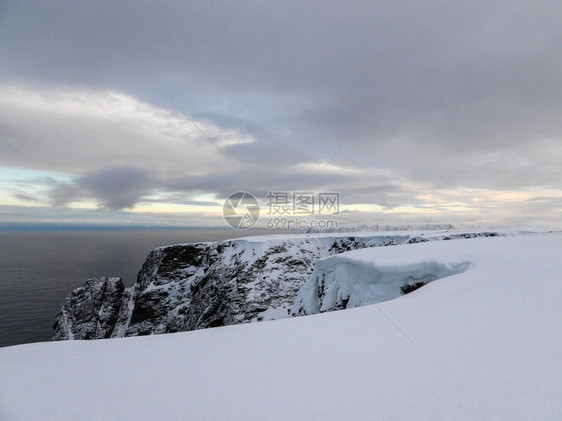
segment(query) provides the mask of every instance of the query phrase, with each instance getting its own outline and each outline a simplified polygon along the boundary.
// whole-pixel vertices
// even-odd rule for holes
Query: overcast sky
[[[222,225],[221,205],[230,192],[248,191],[263,199],[267,191],[340,191],[342,219],[370,223],[445,222],[484,224],[562,225],[562,5],[561,1],[465,2],[438,1],[204,2],[109,1],[35,2],[0,1],[0,222],[60,222]]]

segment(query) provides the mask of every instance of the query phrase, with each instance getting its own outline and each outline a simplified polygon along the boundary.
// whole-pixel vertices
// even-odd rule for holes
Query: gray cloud
[[[156,189],[169,193],[203,191],[222,197],[235,190],[329,188],[345,190],[351,203],[377,203],[389,208],[424,202],[415,196],[422,190],[481,189],[493,190],[562,189],[562,118],[562,55],[561,2],[487,2],[460,4],[442,0],[433,2],[364,2],[349,4],[329,0],[320,4],[297,2],[187,2],[162,5],[133,2],[5,2],[0,10],[3,65],[0,71],[0,81],[6,85],[122,92],[136,99],[136,108],[154,107],[153,118],[142,130],[132,130],[139,120],[106,120],[103,124],[91,114],[60,121],[36,111],[5,105],[0,120],[0,146],[5,153],[0,164],[34,168],[59,169],[75,175],[76,181],[51,193],[56,204],[86,195],[95,197],[102,206],[113,209],[131,206]],[[173,107],[143,75],[146,71],[186,112],[213,127],[212,137],[248,136],[255,142],[227,144],[223,148],[253,180],[249,181],[188,125],[178,131]],[[332,162],[342,168],[310,180],[313,173],[414,74],[416,80]],[[183,135],[191,140],[184,156],[174,140]],[[117,166],[142,168],[142,174],[118,174]],[[168,143],[158,141],[160,135],[174,131]],[[80,148],[66,137],[85,139]],[[158,114],[163,107],[171,110],[172,117]],[[155,124],[159,130],[147,135],[148,127]],[[364,173],[350,175],[346,169]]]
[[[17,192],[13,194],[14,197],[21,200],[25,202],[40,202],[41,199],[35,196],[24,193]]]
[[[50,192],[50,198],[55,206],[64,206],[75,201],[86,198],[91,198],[96,200],[101,208],[112,210],[118,210],[126,208],[131,208],[153,189],[155,185],[148,172],[142,169],[130,168],[110,168],[86,174],[70,182],[57,183]]]
[[[78,185],[95,197],[103,199],[101,203],[103,207],[112,210],[133,207],[149,190],[151,186],[151,181],[146,172],[138,169],[126,168],[115,168],[85,175],[77,180]]]

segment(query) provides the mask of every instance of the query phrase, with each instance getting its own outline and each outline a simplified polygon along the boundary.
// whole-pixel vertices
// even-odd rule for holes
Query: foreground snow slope
[[[164,335],[93,341],[69,341],[0,348],[0,420],[56,419],[464,419],[562,419],[562,357],[562,235],[540,235],[527,237],[475,239],[415,244],[353,252],[347,259],[398,267],[407,261],[471,262],[467,271],[433,282],[409,294],[384,303],[306,317]]]

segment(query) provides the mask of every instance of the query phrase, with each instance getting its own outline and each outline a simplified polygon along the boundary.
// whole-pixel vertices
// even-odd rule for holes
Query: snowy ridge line
[[[548,227],[535,227],[531,228],[527,227],[511,227],[487,226],[471,224],[435,223],[401,224],[356,224],[348,223],[346,224],[341,224],[336,228],[308,228],[297,230],[297,233],[302,234],[354,233],[367,232],[373,233],[378,232],[429,231],[452,231],[475,232],[492,231],[520,233],[524,231],[538,233],[547,233],[558,232],[561,230]]]
[[[266,320],[280,319],[302,314],[294,306],[297,295],[312,273],[316,262],[322,258],[353,250],[430,241],[511,235],[523,232],[515,230],[487,231],[447,231],[425,231],[329,234],[295,234],[258,236],[215,242],[181,244],[157,248],[150,252],[138,275],[133,287],[125,288],[120,278],[102,278],[89,280],[84,287],[77,289],[68,295],[55,319],[53,340],[81,339],[94,339],[178,332]]]
[[[348,223],[344,224],[340,224],[337,228],[307,228],[298,230],[297,233],[323,233],[352,232],[374,232],[397,231],[413,231],[430,230],[434,231],[439,230],[474,230],[478,231],[487,230],[493,230],[498,229],[498,227],[492,226],[481,226],[470,224],[435,223],[401,224],[359,224]]]

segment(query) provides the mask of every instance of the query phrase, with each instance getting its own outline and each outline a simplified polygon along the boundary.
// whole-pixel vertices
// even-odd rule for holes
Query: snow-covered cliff
[[[497,232],[402,232],[335,234],[301,234],[251,237],[217,242],[185,244],[157,248],[150,253],[140,271],[133,287],[124,288],[120,278],[101,278],[89,280],[86,285],[69,294],[56,317],[53,340],[111,338],[185,331],[264,320],[277,319],[314,312],[312,308],[302,305],[307,293],[317,293],[309,285],[299,296],[300,305],[295,306],[295,298],[313,271],[315,262],[322,258],[357,249],[451,239],[496,236]],[[336,301],[328,306],[325,300],[319,311],[342,308],[347,294],[336,293]],[[353,298],[352,305],[366,303],[357,301]],[[343,292],[340,278],[335,280]],[[314,276],[321,276],[318,268]]]

